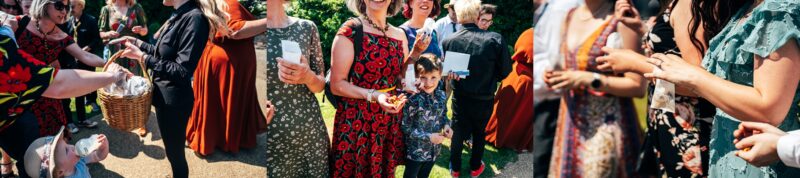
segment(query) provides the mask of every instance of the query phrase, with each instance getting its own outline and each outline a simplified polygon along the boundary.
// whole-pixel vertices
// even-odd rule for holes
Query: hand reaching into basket
[[[121,81],[119,80],[127,79],[133,76],[133,74],[123,67],[115,63],[113,63],[109,65],[106,71],[106,72],[111,73],[114,77],[114,81]]]

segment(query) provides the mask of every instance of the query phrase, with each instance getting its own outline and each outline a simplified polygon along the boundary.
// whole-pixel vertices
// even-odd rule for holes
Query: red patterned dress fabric
[[[400,128],[401,120],[400,114],[388,114],[376,103],[370,103],[362,99],[343,98],[335,115],[333,139],[330,160],[330,165],[332,177],[394,177],[394,168],[403,162],[404,156],[403,134]],[[402,41],[380,35],[364,32],[361,53],[357,54],[352,64],[348,77],[349,82],[359,87],[378,90],[395,87],[395,77],[401,73],[401,64],[404,57]],[[337,35],[341,35],[352,41],[355,35],[349,24],[346,24],[338,30]],[[397,94],[395,90],[389,94]]]
[[[17,37],[19,49],[30,54],[35,58],[46,64],[50,64],[57,61],[59,53],[69,45],[74,43],[73,38],[69,36],[59,41],[47,41],[41,37],[35,35],[28,30],[25,30]],[[43,97],[31,106],[31,110],[39,121],[40,136],[53,135],[58,131],[60,127],[66,125],[66,113],[61,103],[61,99],[55,99]]]

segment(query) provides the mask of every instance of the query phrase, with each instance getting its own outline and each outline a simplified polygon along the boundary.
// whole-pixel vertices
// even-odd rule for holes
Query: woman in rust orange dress
[[[187,127],[186,136],[190,148],[200,155],[208,155],[214,152],[216,148],[220,148],[224,151],[236,153],[241,148],[254,148],[256,144],[256,134],[265,131],[266,121],[257,101],[255,82],[256,68],[256,58],[253,37],[266,31],[266,19],[257,19],[235,0],[226,0],[230,17],[228,25],[232,32],[230,36],[224,37],[217,34],[214,38],[209,40],[194,75],[194,95],[196,99],[194,103],[194,109]]]
[[[486,127],[486,135],[485,139],[497,147],[502,147],[511,148],[517,150],[532,150],[533,134],[533,82],[532,78],[533,48],[533,29],[531,28],[521,34],[515,45],[515,54],[511,57],[515,62],[511,73],[503,80],[495,98],[494,111]]]

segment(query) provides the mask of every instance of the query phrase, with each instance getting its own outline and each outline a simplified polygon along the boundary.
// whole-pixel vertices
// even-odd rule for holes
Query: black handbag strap
[[[21,36],[22,32],[24,32],[26,29],[28,24],[30,23],[31,19],[28,15],[21,17],[18,21],[18,25],[16,30],[15,32],[15,36],[17,37]]]

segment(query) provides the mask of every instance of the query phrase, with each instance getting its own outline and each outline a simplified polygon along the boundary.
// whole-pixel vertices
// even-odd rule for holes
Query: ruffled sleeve
[[[782,46],[789,40],[800,40],[800,4],[795,0],[768,0],[752,11],[751,19],[745,22],[744,27],[746,32],[750,32],[744,38],[744,43],[740,48],[742,51],[752,53],[759,56],[764,57],[775,51]]]

